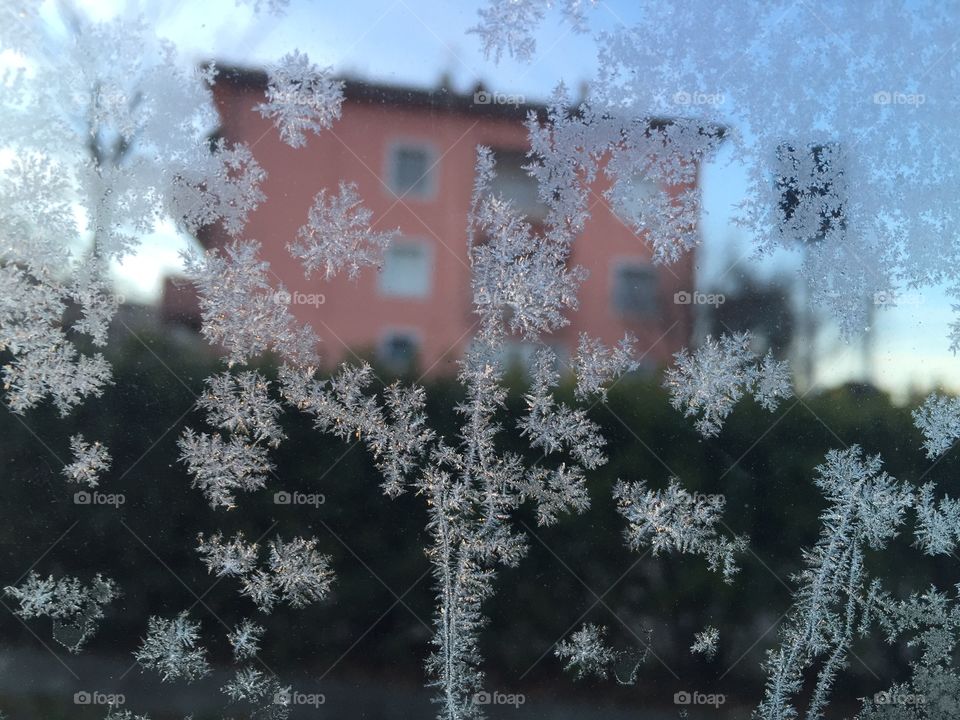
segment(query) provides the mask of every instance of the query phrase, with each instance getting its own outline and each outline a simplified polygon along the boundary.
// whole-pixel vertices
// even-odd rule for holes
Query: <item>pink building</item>
[[[307,147],[295,149],[283,144],[272,124],[252,108],[263,99],[267,75],[254,71],[222,68],[214,92],[222,123],[219,135],[232,142],[247,142],[268,175],[262,188],[268,198],[251,216],[244,237],[259,240],[277,278],[290,291],[323,296],[323,304],[294,304],[293,310],[300,320],[310,323],[324,342],[321,355],[331,364],[359,355],[373,355],[385,364],[399,369],[413,361],[422,373],[452,373],[473,332],[477,317],[472,313],[466,245],[466,219],[470,202],[477,145],[487,145],[495,150],[500,187],[534,218],[540,211],[535,184],[520,168],[528,145],[523,121],[528,111],[544,108],[476,102],[474,95],[459,95],[445,88],[422,90],[347,81],[341,119],[319,135],[309,135]],[[691,306],[674,303],[674,293],[693,290],[692,254],[669,268],[653,266],[649,247],[615,216],[600,197],[604,185],[597,183],[591,217],[573,252],[573,260],[591,273],[580,289],[580,310],[570,315],[571,324],[552,338],[562,357],[570,357],[583,330],[612,345],[628,331],[635,334],[649,366],[662,364],[691,338],[692,322]],[[305,221],[314,196],[321,188],[336,193],[340,181],[355,182],[365,205],[373,212],[375,230],[400,229],[400,238],[387,250],[381,270],[370,269],[357,280],[312,278],[309,282],[286,248]],[[189,305],[188,299],[169,293],[164,306],[168,316]],[[221,245],[228,239],[214,230],[199,239],[207,248]],[[512,351],[521,357],[527,350],[519,341]]]

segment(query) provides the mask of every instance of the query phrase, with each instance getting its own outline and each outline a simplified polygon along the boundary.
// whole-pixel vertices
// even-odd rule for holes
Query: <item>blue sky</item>
[[[499,65],[484,59],[478,37],[464,32],[477,21],[478,1],[368,0],[358,3],[294,0],[284,17],[253,13],[249,7],[238,7],[230,0],[199,3],[169,2],[144,3],[141,9],[162,34],[175,40],[187,57],[194,60],[213,58],[225,63],[261,65],[297,48],[308,53],[315,63],[333,66],[337,72],[387,82],[428,86],[436,84],[442,73],[451,78],[456,89],[468,90],[480,79],[492,90],[542,101],[561,80],[574,91],[593,76],[597,65],[593,33],[611,30],[636,19],[636,3],[612,0],[599,3],[590,13],[590,34],[577,34],[555,13],[549,14],[537,34],[537,52],[529,65],[504,58]],[[910,295],[908,304],[892,309],[881,309],[871,330],[874,350],[872,381],[902,396],[910,386],[922,390],[938,382],[960,391],[960,361],[947,351],[947,327],[952,318],[949,303],[941,289]],[[757,267],[751,255],[750,237],[731,223],[731,208],[745,193],[745,172],[725,154],[703,172],[706,214],[703,220],[704,247],[699,251],[698,265],[703,284],[727,271],[730,256]],[[162,231],[150,240],[144,254],[125,263],[121,279],[130,295],[149,293],[156,285],[159,272],[177,267],[177,251],[184,241],[172,241],[169,232]],[[844,343],[829,328],[818,341],[824,352],[817,379],[827,384],[864,376],[859,343]],[[784,254],[765,262],[762,271],[796,272],[797,260]],[[118,4],[91,1],[85,4],[93,16],[104,17],[115,11]]]

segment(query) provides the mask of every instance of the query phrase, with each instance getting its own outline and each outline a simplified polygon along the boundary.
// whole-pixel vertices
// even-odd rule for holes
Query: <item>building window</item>
[[[653,267],[647,263],[639,262],[618,262],[613,266],[612,289],[612,304],[615,311],[622,315],[629,316],[647,316],[656,314],[658,310],[658,298],[657,275]]]
[[[836,233],[842,233],[845,228],[845,213],[846,183],[843,151],[838,143],[816,144],[803,146],[784,143],[777,147],[775,185],[780,197],[778,205],[778,226],[783,233],[802,243],[817,243]]]
[[[434,192],[436,167],[433,152],[429,146],[404,143],[391,146],[388,173],[391,191],[399,196],[423,199],[432,196]]]
[[[397,240],[390,244],[384,254],[382,269],[379,275],[379,290],[382,295],[396,297],[426,298],[430,293],[431,287],[432,255],[430,246],[423,241]]]
[[[531,220],[542,220],[546,217],[548,208],[539,198],[537,181],[523,167],[530,162],[523,151],[494,150],[496,176],[492,184],[494,192],[513,202],[516,209]]]
[[[383,338],[379,346],[378,357],[381,363],[388,369],[395,372],[405,372],[412,368],[416,360],[419,348],[419,342],[414,333],[409,331],[389,331]]]
[[[625,223],[633,227],[646,226],[650,225],[647,218],[651,212],[656,213],[657,202],[663,202],[661,189],[658,183],[641,175],[637,175],[624,180],[617,180],[612,189],[611,203],[615,214]]]

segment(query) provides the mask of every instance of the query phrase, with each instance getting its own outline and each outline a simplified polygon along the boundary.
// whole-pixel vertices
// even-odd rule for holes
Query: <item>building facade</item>
[[[277,282],[304,299],[291,305],[296,318],[311,325],[322,340],[321,354],[328,366],[357,356],[372,357],[397,370],[412,363],[423,374],[452,374],[472,335],[478,318],[472,311],[466,232],[478,144],[491,147],[497,159],[498,185],[535,222],[542,214],[534,181],[522,170],[529,141],[523,122],[530,109],[542,113],[542,106],[497,104],[489,93],[457,94],[447,89],[419,90],[346,80],[341,120],[318,135],[309,135],[307,146],[295,149],[284,144],[272,124],[252,108],[262,100],[268,79],[263,72],[222,68],[213,92],[222,121],[219,135],[230,142],[246,142],[268,175],[261,186],[268,199],[250,216],[244,237],[258,240]],[[649,245],[617,217],[602,197],[605,181],[600,178],[591,191],[591,216],[574,247],[572,261],[590,272],[579,293],[580,309],[568,314],[570,324],[550,338],[562,359],[574,353],[579,333],[586,331],[610,345],[632,331],[647,366],[661,365],[691,338],[693,320],[690,306],[675,302],[675,294],[693,290],[693,253],[670,267],[652,265]],[[373,230],[400,230],[379,267],[362,272],[358,279],[313,277],[307,281],[299,264],[286,250],[305,221],[317,191],[336,193],[340,181],[355,183],[365,206],[373,212]],[[192,304],[172,291],[165,300],[165,314],[184,316]],[[213,229],[199,239],[208,249],[229,242],[225,235]],[[519,361],[529,350],[518,338],[509,350]]]

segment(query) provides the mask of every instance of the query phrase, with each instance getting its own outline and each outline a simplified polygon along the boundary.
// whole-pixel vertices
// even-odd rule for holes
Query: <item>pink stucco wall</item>
[[[527,134],[518,117],[499,117],[480,106],[454,109],[346,99],[341,118],[331,129],[309,137],[307,147],[294,149],[282,143],[273,125],[251,109],[262,97],[262,89],[250,83],[219,82],[215,93],[222,120],[221,134],[231,142],[246,141],[268,174],[263,189],[268,199],[252,214],[244,236],[260,241],[276,279],[292,292],[322,294],[326,301],[319,306],[295,305],[292,309],[300,319],[311,324],[325,343],[321,350],[327,364],[338,362],[375,347],[390,329],[412,330],[420,341],[418,368],[433,374],[451,372],[469,339],[476,316],[471,313],[465,233],[477,144],[524,152]],[[401,234],[426,241],[433,251],[431,293],[423,299],[384,297],[378,289],[377,269],[367,269],[356,282],[339,277],[327,282],[320,276],[305,280],[300,265],[285,250],[306,218],[314,196],[321,188],[335,193],[341,180],[356,183],[365,205],[373,211],[374,229],[399,229]],[[667,269],[658,267],[659,311],[656,316],[632,320],[618,315],[611,302],[612,264],[623,258],[649,262],[649,249],[598,199],[603,187],[598,184],[590,221],[575,246],[573,261],[586,267],[590,274],[580,293],[581,308],[570,315],[571,325],[556,336],[557,343],[572,354],[579,333],[585,330],[611,344],[630,331],[637,335],[651,365],[663,363],[690,338],[692,320],[689,306],[673,304],[674,292],[692,289],[692,256]],[[387,158],[391,143],[409,140],[430,144],[437,158],[435,194],[427,200],[407,197],[399,201],[387,186]],[[218,245],[224,239],[212,233],[204,241]]]

